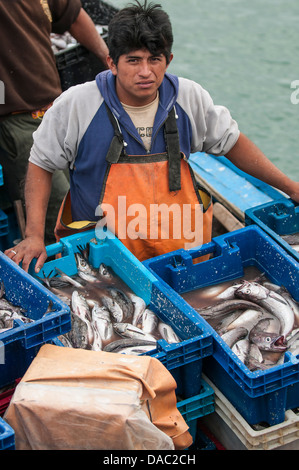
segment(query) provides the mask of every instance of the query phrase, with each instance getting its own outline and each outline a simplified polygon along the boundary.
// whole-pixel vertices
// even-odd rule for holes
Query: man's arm
[[[285,193],[295,201],[299,203],[299,183],[292,180],[274,165],[252,141],[243,134],[241,133],[235,145],[226,155],[227,158],[240,169],[245,172],[282,191]]]
[[[37,273],[43,265],[47,257],[44,241],[45,220],[49,198],[51,190],[52,177],[51,173],[31,163],[29,163],[26,179],[25,189],[26,211],[26,220],[25,239],[21,241],[18,245],[5,251],[5,254],[18,264],[22,262],[22,268],[27,271],[33,258],[37,258],[35,269]]]
[[[78,16],[75,21],[70,28],[69,31],[74,38],[82,45],[88,49],[96,55],[104,64],[106,68],[108,68],[106,59],[108,54],[108,48],[104,40],[98,32],[95,27],[94,23],[90,17],[82,7]]]

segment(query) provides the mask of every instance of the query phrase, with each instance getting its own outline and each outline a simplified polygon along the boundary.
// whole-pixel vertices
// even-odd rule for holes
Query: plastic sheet
[[[17,450],[108,450],[161,450],[184,449],[191,445],[192,439],[185,421],[176,406],[175,381],[166,368],[157,359],[146,356],[132,356],[67,348],[50,345],[44,345],[41,349],[17,387],[4,418],[14,430]]]

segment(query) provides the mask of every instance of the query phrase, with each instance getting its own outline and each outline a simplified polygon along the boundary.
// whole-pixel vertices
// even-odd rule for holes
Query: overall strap
[[[115,118],[109,107],[108,107],[106,103],[105,104],[108,116],[112,125],[114,129],[114,135],[109,148],[108,152],[106,156],[106,161],[109,163],[118,163],[119,159],[121,155],[124,151],[124,141],[123,136],[119,129]]]
[[[174,106],[171,110],[165,123],[165,137],[168,156],[169,162],[169,191],[177,191],[181,189],[181,153],[180,148],[179,135],[176,120],[176,116],[175,109]]]
[[[179,137],[175,114],[175,110],[173,106],[165,122],[165,138],[169,164],[169,191],[177,191],[181,189],[181,157]],[[125,153],[123,136],[118,127],[116,119],[106,103],[105,103],[108,116],[115,132],[106,156],[106,161],[109,163],[118,163],[121,155]]]

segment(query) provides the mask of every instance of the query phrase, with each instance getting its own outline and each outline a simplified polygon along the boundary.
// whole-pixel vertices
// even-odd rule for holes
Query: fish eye
[[[271,338],[270,337],[267,337],[265,338],[266,342],[269,342],[267,343],[271,342]]]

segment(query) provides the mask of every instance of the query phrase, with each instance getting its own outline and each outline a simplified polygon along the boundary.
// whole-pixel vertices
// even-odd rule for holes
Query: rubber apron
[[[120,239],[123,243],[140,261],[182,248],[189,249],[211,241],[212,217],[212,204],[210,195],[202,188],[198,186],[193,171],[186,158],[180,151],[179,138],[174,107],[165,122],[166,153],[135,156],[127,155],[123,138],[115,118],[107,106],[107,111],[114,129],[114,135],[106,157],[108,163],[97,214],[102,216],[96,227],[106,227]],[[56,238],[69,235],[77,231],[87,230],[95,226],[95,222],[84,221],[72,222],[70,207],[70,195],[68,193],[60,210],[55,230]]]

